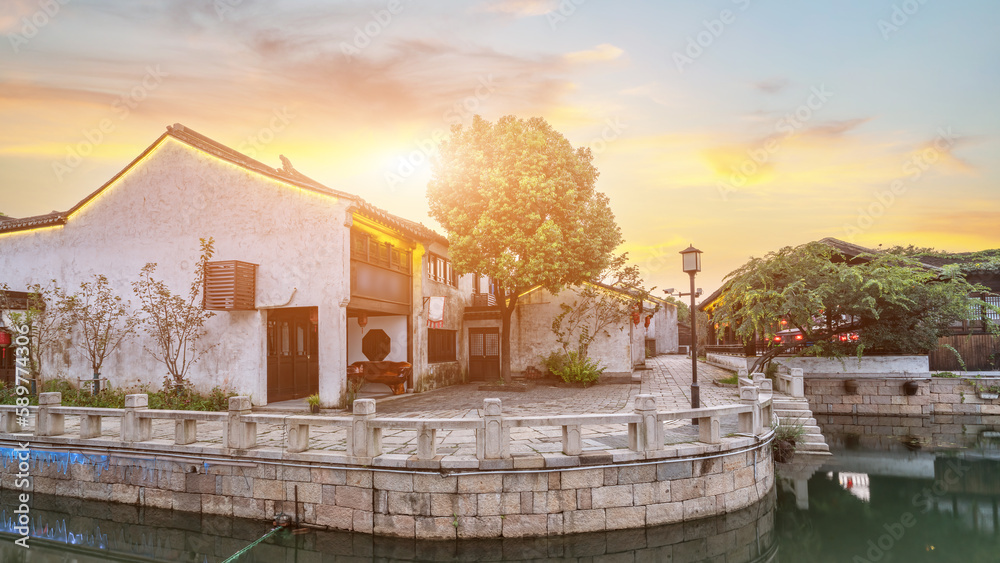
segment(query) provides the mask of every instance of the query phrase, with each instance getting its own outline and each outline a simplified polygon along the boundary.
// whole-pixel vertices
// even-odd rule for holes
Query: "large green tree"
[[[459,273],[474,272],[492,277],[499,287],[498,302],[502,313],[501,334],[501,375],[505,381],[510,381],[510,319],[520,293],[538,285],[555,292],[567,285],[595,278],[608,266],[622,238],[605,194],[594,189],[598,176],[589,148],[575,148],[542,118],[521,119],[505,115],[494,124],[476,115],[470,128],[455,126],[449,139],[443,143],[427,190],[431,215],[447,230],[452,263]]]
[[[745,344],[758,335],[769,339],[781,328],[798,328],[813,346],[806,350],[811,354],[833,356],[866,352],[922,354],[936,348],[938,335],[947,334],[950,323],[970,317],[970,294],[983,289],[967,282],[956,267],[929,268],[905,256],[877,253],[849,260],[827,245],[816,242],[794,247],[785,247],[762,258],[754,258],[727,276],[721,299],[712,312],[721,332],[727,325]],[[844,342],[837,335],[857,332],[859,340]],[[759,364],[783,350],[777,346]]]

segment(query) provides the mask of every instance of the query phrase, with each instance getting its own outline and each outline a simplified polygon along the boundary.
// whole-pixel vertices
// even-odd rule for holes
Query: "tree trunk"
[[[501,339],[500,362],[500,371],[502,380],[508,384],[512,382],[511,369],[510,334],[511,332],[511,317],[516,304],[518,293],[516,289],[512,291],[510,295],[506,294],[506,289],[501,289],[501,295],[500,304],[502,316],[501,317]]]

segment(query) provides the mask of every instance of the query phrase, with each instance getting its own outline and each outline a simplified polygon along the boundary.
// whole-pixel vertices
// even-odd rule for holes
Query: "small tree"
[[[62,338],[66,331],[65,322],[56,304],[55,296],[61,291],[54,279],[45,286],[36,283],[28,286],[25,308],[15,311],[13,301],[10,297],[8,285],[4,284],[0,285],[0,314],[6,311],[12,323],[16,325],[26,325],[30,327],[31,343],[29,350],[29,371],[36,384],[37,388],[41,389],[45,382],[43,361],[50,345]]]
[[[97,274],[93,280],[81,283],[79,292],[71,294],[58,290],[58,310],[65,322],[65,326],[70,330],[76,329],[79,335],[76,346],[90,362],[94,380],[99,379],[104,361],[127,339],[133,336],[138,322],[137,312],[131,310],[130,304],[114,292],[105,276]]]
[[[498,285],[498,302],[501,312],[501,377],[510,381],[510,335],[511,317],[521,293],[537,285],[555,292],[567,285],[592,279],[608,266],[612,252],[622,241],[606,196],[594,189],[597,175],[589,148],[574,148],[542,118],[523,120],[507,115],[494,124],[475,116],[471,128],[453,127],[451,138],[443,143],[427,190],[431,214],[448,232],[450,257],[458,273],[474,272],[492,277]]]
[[[970,317],[970,294],[983,289],[966,281],[957,268],[930,269],[907,257],[887,254],[861,255],[859,260],[849,260],[827,245],[813,242],[797,247],[787,247],[761,258],[754,258],[727,276],[721,301],[714,311],[714,321],[733,330],[734,335],[746,343],[758,335],[771,339],[784,321],[801,332],[805,341],[813,343],[808,350],[809,354],[833,356],[870,351],[881,353],[923,354],[935,348],[938,336],[947,334],[950,323]],[[783,350],[779,345],[760,359],[756,365],[761,365]],[[834,336],[858,332],[858,342],[844,342]]]
[[[632,314],[649,297],[650,291],[643,288],[642,280],[637,266],[625,266],[628,254],[622,254],[616,258],[595,283],[583,283],[577,291],[578,298],[571,303],[560,303],[561,312],[553,319],[552,330],[565,353],[574,351],[584,357],[588,356],[589,346],[600,335],[610,336],[608,328],[628,322]]]
[[[133,289],[142,304],[143,317],[141,321],[146,333],[153,339],[153,344],[145,349],[153,358],[165,365],[169,375],[164,377],[164,386],[182,390],[190,384],[185,378],[189,369],[208,349],[199,348],[198,343],[205,333],[204,324],[216,314],[204,309],[199,299],[203,288],[206,266],[214,252],[214,238],[200,239],[201,251],[195,274],[186,297],[175,294],[163,282],[153,278],[157,263],[148,263],[141,269],[139,281],[133,283]]]

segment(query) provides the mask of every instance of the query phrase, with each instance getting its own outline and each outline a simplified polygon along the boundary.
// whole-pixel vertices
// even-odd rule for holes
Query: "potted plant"
[[[796,450],[796,442],[805,434],[805,430],[801,422],[796,421],[792,423],[779,423],[774,429],[775,436],[772,444],[774,461],[780,463],[786,463],[791,460]]]
[[[994,381],[990,384],[986,384],[974,383],[977,392],[977,396],[981,399],[988,400],[994,400],[1000,398],[1000,382]]]
[[[313,394],[308,396],[306,400],[312,414],[317,414],[320,412],[320,398],[319,394]]]

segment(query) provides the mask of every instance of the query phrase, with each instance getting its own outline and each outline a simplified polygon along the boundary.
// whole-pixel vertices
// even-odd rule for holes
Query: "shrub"
[[[605,368],[599,366],[597,362],[575,352],[570,352],[565,355],[565,360],[563,364],[555,369],[549,368],[557,375],[562,378],[565,383],[580,383],[585,387],[598,380]]]
[[[541,362],[546,369],[553,375],[557,375],[557,371],[561,371],[566,365],[568,357],[566,353],[560,350],[556,350],[541,358]]]
[[[125,396],[130,393],[144,393],[148,395],[150,409],[215,411],[228,411],[228,400],[237,394],[216,387],[206,396],[187,390],[181,392],[167,391],[158,391],[150,392],[146,386],[142,386],[136,391],[106,387],[95,394],[86,389],[75,389],[67,380],[58,379],[45,382],[43,392],[62,392],[62,406],[113,408],[124,408]],[[0,404],[16,404],[16,387],[0,384]],[[37,396],[29,396],[30,405],[37,405]]]

